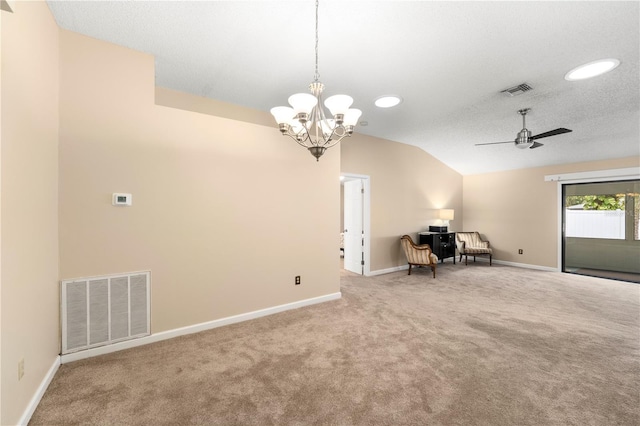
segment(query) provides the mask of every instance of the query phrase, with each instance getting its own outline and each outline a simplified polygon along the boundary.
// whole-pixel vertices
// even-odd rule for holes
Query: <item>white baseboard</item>
[[[549,267],[537,265],[528,264],[513,262],[506,261],[493,259],[491,263],[522,268],[539,270],[553,272],[559,272],[558,268]],[[477,257],[477,262],[484,262],[489,263],[489,259],[486,257]],[[472,263],[472,260],[469,262]]]
[[[56,356],[54,361],[52,365],[46,374],[39,386],[36,392],[30,401],[25,411],[19,421],[18,426],[27,425],[41,400],[44,394],[58,370],[58,369],[61,364],[61,360],[60,356]]]
[[[120,342],[106,346],[98,347],[69,354],[61,355],[60,360],[62,364],[92,357],[170,339],[176,337],[190,334],[258,318],[290,310],[325,302],[341,298],[341,292],[335,293],[272,307],[202,323],[157,333],[136,339]]]
[[[522,268],[540,270],[554,272],[559,272],[558,268],[549,267],[536,265],[512,262],[505,261],[493,259],[491,263]],[[372,271],[366,276],[373,276],[386,274],[400,271],[408,269],[408,265],[409,264],[380,270]],[[484,262],[488,263],[489,259],[485,257],[477,257],[475,262]],[[464,267],[464,258],[462,262],[456,262],[456,264],[462,264]],[[470,261],[473,263],[473,260]]]
[[[558,268],[542,266],[540,265],[526,264],[522,263],[512,262],[498,260],[494,260],[493,263],[502,264],[504,265],[517,267],[522,268],[539,270],[553,272],[561,272]]]
[[[386,274],[400,271],[404,270],[408,270],[408,264],[400,266],[379,270],[373,271],[369,271],[371,272],[366,276],[374,276]]]

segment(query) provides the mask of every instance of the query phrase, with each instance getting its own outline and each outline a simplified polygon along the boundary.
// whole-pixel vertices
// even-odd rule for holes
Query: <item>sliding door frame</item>
[[[563,272],[564,266],[563,262],[564,246],[564,214],[563,185],[581,183],[591,183],[608,182],[640,179],[640,167],[634,167],[630,168],[602,170],[586,172],[546,175],[545,181],[557,181],[557,204],[558,208],[557,212],[558,224],[557,230],[558,234],[557,249],[557,264],[556,271]]]

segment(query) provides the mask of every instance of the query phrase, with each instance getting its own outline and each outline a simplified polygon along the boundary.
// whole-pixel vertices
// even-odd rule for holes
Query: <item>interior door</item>
[[[349,271],[362,275],[363,269],[363,184],[361,179],[344,182],[344,268]]]

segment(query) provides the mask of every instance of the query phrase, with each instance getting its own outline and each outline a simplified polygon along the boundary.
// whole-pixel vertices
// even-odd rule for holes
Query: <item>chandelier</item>
[[[314,80],[309,86],[310,93],[298,93],[289,97],[288,101],[291,107],[281,106],[272,108],[270,112],[274,117],[282,134],[291,137],[300,145],[308,149],[318,162],[327,149],[335,145],[345,137],[350,137],[357,122],[362,113],[359,109],[350,108],[354,98],[343,94],[331,96],[324,101],[324,105],[329,109],[332,118],[327,118],[323,106],[322,93],[325,85],[319,81],[318,62],[318,0],[316,0],[315,33],[315,67]]]

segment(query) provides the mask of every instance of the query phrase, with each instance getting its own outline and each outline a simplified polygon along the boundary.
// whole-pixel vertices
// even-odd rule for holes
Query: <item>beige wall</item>
[[[428,229],[428,225],[441,224],[437,211],[442,208],[450,208],[455,210],[455,219],[450,222],[450,230],[460,230],[463,219],[462,198],[462,176],[424,151],[416,147],[360,134],[356,134],[351,138],[341,142],[341,172],[370,176],[371,190],[371,260],[370,271],[376,271],[406,265],[406,259],[400,245],[400,237],[408,233],[417,243],[417,233]]]
[[[544,175],[635,167],[640,164],[640,157],[631,157],[620,159],[594,162],[578,163],[555,166],[464,176],[464,214],[463,231],[479,231],[489,240],[494,251],[494,258],[505,261],[559,269],[558,260],[558,182],[545,182]],[[518,249],[523,249],[523,255],[518,255]]]
[[[154,104],[154,57],[66,31],[61,31],[60,84],[60,271],[61,279],[144,270],[152,271],[152,332],[158,332],[327,294],[339,292],[339,260],[336,254],[339,202],[339,150],[330,150],[319,162],[291,140],[283,138],[276,128]],[[199,111],[207,100],[158,88],[163,105],[198,104]],[[112,207],[112,192],[133,193],[133,207]],[[301,275],[303,284],[294,287],[294,276]]]
[[[58,29],[45,2],[16,2],[12,13],[1,11],[2,33],[1,198],[1,328],[1,406],[0,424],[7,425],[17,423],[47,372],[55,362],[59,349],[58,225]],[[24,359],[25,373],[23,379],[18,382],[17,367],[20,359]]]

